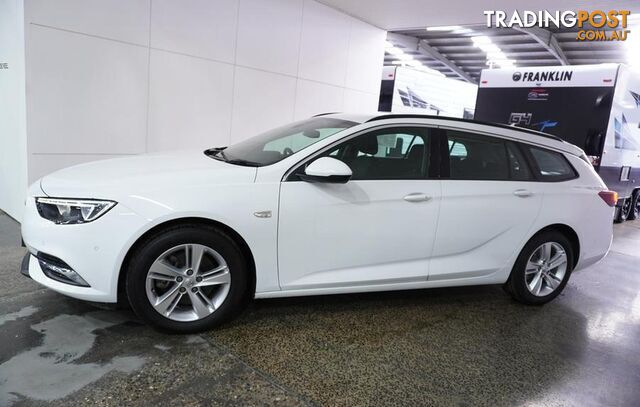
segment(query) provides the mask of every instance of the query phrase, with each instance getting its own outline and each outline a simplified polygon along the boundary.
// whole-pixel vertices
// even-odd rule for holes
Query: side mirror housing
[[[343,162],[334,158],[328,157],[322,157],[308,164],[305,170],[300,176],[301,179],[308,182],[335,183],[347,183],[352,175],[351,169]]]

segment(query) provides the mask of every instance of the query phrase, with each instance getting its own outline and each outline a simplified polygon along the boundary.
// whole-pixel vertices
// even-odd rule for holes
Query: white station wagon
[[[22,227],[23,238],[28,250],[21,272],[61,294],[96,302],[128,302],[140,318],[159,329],[177,332],[194,332],[209,329],[237,315],[252,298],[264,298],[501,283],[515,299],[527,304],[546,304],[564,289],[572,271],[589,266],[606,256],[612,239],[612,221],[617,195],[606,188],[580,149],[550,135],[505,126],[455,119],[414,115],[365,115],[327,114],[290,124],[236,144],[204,151],[159,153],[83,164],[50,174],[31,186]]]

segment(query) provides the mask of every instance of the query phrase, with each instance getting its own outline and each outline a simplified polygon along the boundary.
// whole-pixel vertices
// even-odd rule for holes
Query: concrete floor
[[[0,213],[0,379],[0,405],[58,405],[75,404],[108,405],[165,403],[171,405],[487,405],[496,406],[525,405],[628,406],[640,403],[640,221],[616,225],[613,250],[602,263],[574,275],[561,297],[543,307],[528,307],[515,303],[498,287],[478,287],[256,301],[240,319],[216,331],[200,335],[174,336],[160,334],[139,323],[130,312],[101,310],[42,288],[16,272],[25,250],[19,247],[19,232],[16,223]]]

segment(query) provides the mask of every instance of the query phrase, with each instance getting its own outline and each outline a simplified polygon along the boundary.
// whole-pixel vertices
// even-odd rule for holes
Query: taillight
[[[614,191],[604,190],[606,191],[600,191],[598,194],[603,200],[605,203],[611,207],[615,206],[618,200],[618,193]]]

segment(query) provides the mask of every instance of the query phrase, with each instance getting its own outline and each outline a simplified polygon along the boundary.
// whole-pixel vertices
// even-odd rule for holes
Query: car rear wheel
[[[527,304],[540,305],[548,302],[555,298],[563,290],[567,283],[573,267],[573,254],[572,247],[568,239],[562,233],[555,231],[547,231],[534,236],[524,247],[517,259],[505,288],[517,301]]]
[[[146,241],[134,254],[127,270],[126,287],[128,299],[135,313],[145,322],[161,330],[180,333],[192,333],[210,329],[236,316],[244,307],[248,301],[248,291],[247,264],[241,251],[233,240],[221,230],[213,227],[187,226],[179,226],[164,231]]]

